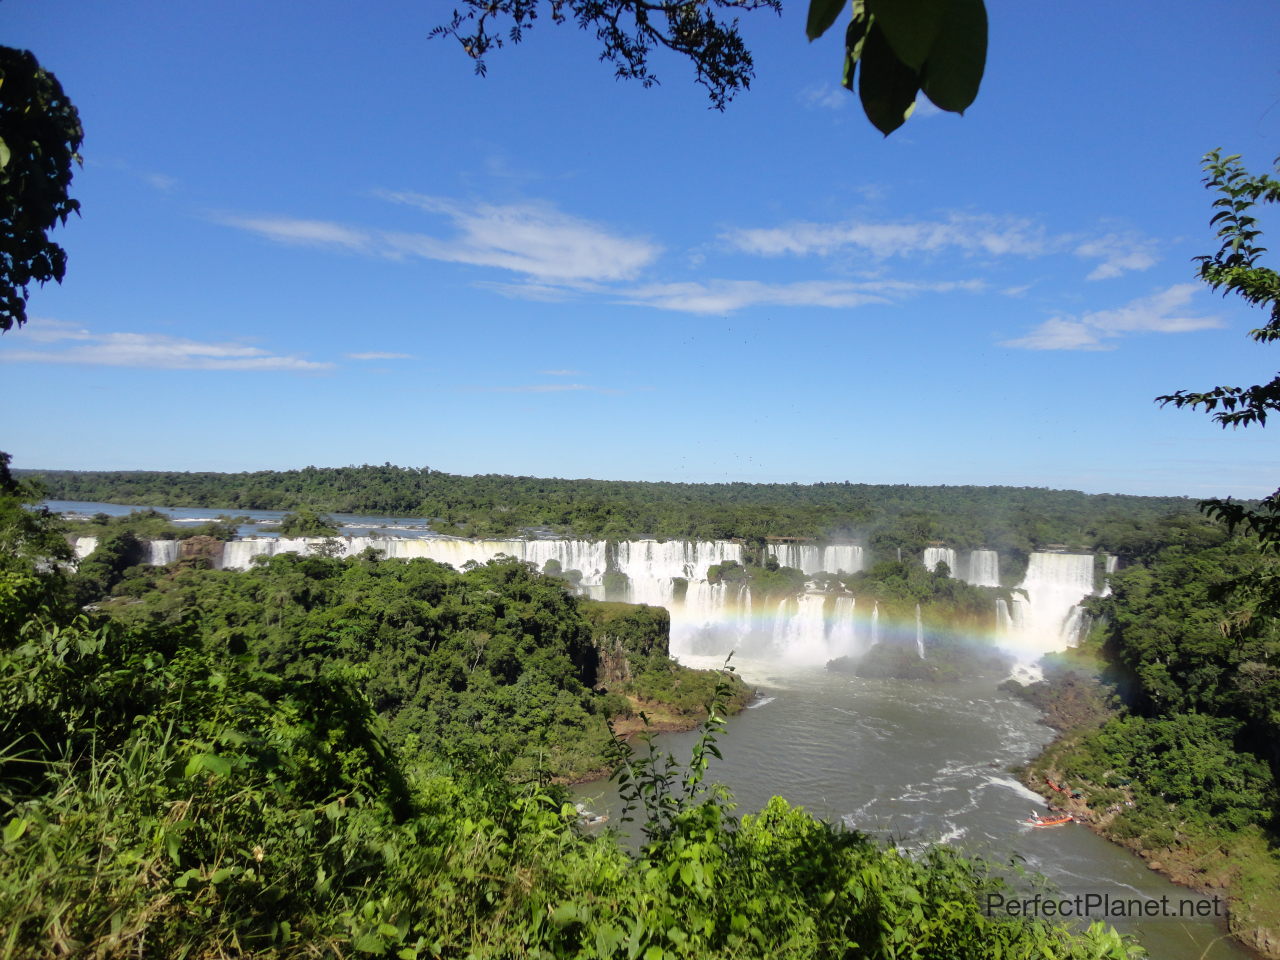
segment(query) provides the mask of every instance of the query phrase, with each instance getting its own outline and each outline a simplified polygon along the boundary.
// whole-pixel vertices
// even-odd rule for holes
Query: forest
[[[152,506],[205,507],[221,511],[307,509],[328,513],[429,518],[438,533],[487,538],[511,536],[530,529],[583,538],[740,539],[760,541],[768,537],[799,537],[823,540],[862,539],[885,557],[898,549],[915,554],[935,540],[959,549],[990,548],[1005,554],[1024,553],[1054,544],[1081,550],[1102,550],[1123,555],[1146,547],[1152,522],[1172,514],[1195,515],[1195,501],[1186,498],[1113,495],[1019,487],[874,485],[849,483],[789,484],[701,484],[555,479],[493,475],[463,476],[386,464],[245,473],[14,471],[21,476],[40,480],[49,498]]]

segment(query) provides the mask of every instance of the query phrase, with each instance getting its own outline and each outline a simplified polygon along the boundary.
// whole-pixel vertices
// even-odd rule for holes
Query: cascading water
[[[957,566],[956,550],[945,547],[926,547],[923,554],[923,564],[928,571],[934,572],[939,562],[945,563],[951,577],[960,578],[960,572]]]
[[[94,537],[76,537],[72,547],[77,560],[83,559],[93,552],[97,548],[98,542],[98,538]]]
[[[1045,653],[1061,650],[1076,643],[1081,622],[1081,600],[1094,593],[1094,558],[1092,554],[1032,553],[1024,580],[1014,595],[1010,612],[1011,627],[1007,635],[1009,643],[1021,653],[1034,659]]]
[[[1107,578],[1099,595],[1105,597],[1111,594],[1110,576],[1117,571],[1119,559],[1116,555],[1106,555],[1104,562],[1104,573]]]
[[[928,547],[923,550],[922,561],[926,569],[933,573],[939,562],[945,563],[951,576],[975,586],[1000,587],[999,574],[999,559],[997,551],[985,549],[973,550],[962,560],[954,549],[945,547]]]
[[[176,540],[156,540],[149,542],[148,561],[151,565],[162,566],[177,561],[180,551],[180,542]]]
[[[773,544],[768,548],[780,565],[797,569],[809,576],[821,572],[850,574],[864,570],[864,550],[859,544],[829,544],[820,546],[808,544]]]
[[[915,627],[916,631],[915,635],[917,652],[920,660],[925,659],[925,651],[924,644],[921,606],[917,603],[915,609]]]
[[[833,658],[851,656],[859,652],[857,632],[856,612],[856,600],[852,597],[841,596],[833,599],[828,641]]]
[[[827,598],[824,594],[805,593],[799,597],[782,601],[778,608],[774,629],[774,650],[790,663],[820,665],[833,658],[827,635],[827,625],[824,615]]]
[[[974,586],[993,587],[1000,587],[999,568],[999,554],[993,550],[982,549],[970,551],[968,562],[968,569],[964,578],[968,583]]]

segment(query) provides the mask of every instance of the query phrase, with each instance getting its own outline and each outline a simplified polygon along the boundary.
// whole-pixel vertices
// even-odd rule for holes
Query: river
[[[1045,876],[1060,896],[1100,894],[1116,899],[1199,901],[1205,899],[1146,868],[1142,860],[1077,824],[1039,830],[1019,823],[1033,811],[1044,811],[1044,801],[1018,782],[1009,769],[1032,758],[1054,736],[1031,707],[996,689],[1000,676],[950,683],[862,679],[814,668],[788,667],[760,659],[735,663],[741,676],[759,690],[754,705],[730,719],[719,743],[725,759],[712,760],[707,779],[729,786],[744,814],[758,809],[777,793],[822,818],[886,837],[909,849],[931,842],[944,842],[996,862],[1016,861]],[[1157,960],[1242,960],[1250,955],[1224,938],[1224,928],[1204,919],[1151,919],[1137,922],[1114,920],[1116,928],[1134,935]],[[593,811],[617,818],[620,803],[610,783],[575,786],[575,794]],[[658,735],[659,749],[686,761],[697,733]],[[719,667],[719,658],[681,656],[692,667]]]

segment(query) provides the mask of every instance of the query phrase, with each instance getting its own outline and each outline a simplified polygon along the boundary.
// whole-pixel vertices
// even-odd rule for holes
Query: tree
[[[329,517],[318,514],[312,507],[301,506],[294,512],[288,514],[281,519],[279,531],[282,536],[289,537],[332,537],[337,535],[338,527]]]
[[[84,136],[77,110],[64,93],[57,79],[41,67],[31,52],[0,46],[0,332],[25,324],[28,289],[32,282],[43,284],[51,279],[60,282],[65,274],[66,252],[47,236],[56,223],[64,224],[71,213],[79,211],[80,204],[68,195],[74,165],[82,162],[78,151]]]
[[[1239,155],[1223,157],[1218,149],[1204,156],[1205,185],[1218,193],[1210,225],[1217,225],[1221,246],[1216,254],[1199,257],[1199,277],[1212,289],[1238,295],[1251,305],[1270,311],[1267,323],[1249,333],[1256,342],[1269,343],[1280,340],[1280,273],[1257,262],[1266,249],[1260,245],[1261,232],[1251,211],[1259,203],[1280,203],[1280,181],[1265,174],[1252,176],[1242,166]],[[1155,398],[1162,406],[1201,408],[1223,427],[1265,426],[1268,414],[1280,410],[1280,373],[1267,384],[1244,387],[1219,386],[1203,392],[1180,391]],[[1224,521],[1231,530],[1241,528],[1256,533],[1263,551],[1280,555],[1280,488],[1253,507],[1227,499],[1213,499],[1202,502],[1205,512]],[[1275,166],[1280,174],[1280,157]]]
[[[486,73],[485,54],[510,42],[518,44],[544,10],[555,25],[572,21],[585,30],[593,31],[601,45],[601,59],[613,63],[617,77],[638,80],[647,87],[659,82],[648,66],[652,50],[663,47],[691,60],[699,83],[707,88],[713,106],[719,110],[754,78],[754,62],[739,32],[737,19],[720,20],[717,15],[768,9],[780,13],[782,0],[464,0],[448,22],[433,29],[431,36],[453,36],[475,61],[477,74]],[[846,28],[843,86],[852,91],[857,78],[859,98],[867,118],[887,136],[909,117],[920,91],[942,110],[963,113],[976,97],[984,71],[987,41],[987,18],[983,0],[852,0],[852,16]],[[818,39],[836,22],[849,0],[810,0],[806,25],[808,39]]]
[[[17,570],[31,572],[50,561],[69,562],[73,555],[65,534],[65,527],[60,517],[39,504],[45,494],[36,484],[12,477],[9,467],[11,456],[0,450],[0,570]]]

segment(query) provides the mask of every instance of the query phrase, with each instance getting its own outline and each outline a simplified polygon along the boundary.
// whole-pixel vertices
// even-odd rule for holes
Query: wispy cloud
[[[375,237],[372,233],[328,221],[272,216],[255,216],[219,215],[213,218],[216,222],[252,233],[277,243],[324,248],[339,248],[353,252],[373,252]]]
[[[508,386],[492,386],[476,388],[486,392],[535,393],[590,392],[605,394],[621,394],[621,390],[578,383],[551,383],[547,384],[532,384]]]
[[[1024,337],[1003,341],[1001,345],[1019,349],[1042,350],[1111,350],[1116,346],[1111,341],[1122,336],[1138,333],[1182,333],[1223,327],[1224,323],[1219,318],[1189,315],[1184,309],[1200,288],[1194,284],[1179,284],[1147,297],[1136,299],[1117,309],[1086,313],[1078,318],[1057,317],[1044,321]]]
[[[536,203],[503,206],[488,204],[466,205],[444,199],[410,193],[384,194],[385,198],[449,217],[459,233],[446,241],[415,234],[384,234],[388,242],[410,253],[434,259],[502,268],[543,280],[562,281],[588,280],[609,281],[630,279],[656,259],[662,249],[648,240],[619,236],[594,223],[559,212],[548,204]]]
[[[853,220],[834,223],[798,222],[779,227],[739,229],[722,233],[720,239],[741,252],[767,257],[819,255],[827,256],[849,249],[858,249],[880,259],[952,250],[973,254],[1038,256],[1047,249],[1049,241],[1044,228],[1028,220],[977,215],[954,215],[944,220],[881,223]]]
[[[350,353],[346,354],[347,358],[362,361],[393,360],[400,359],[410,359],[414,356],[408,353],[372,351],[368,352]]]
[[[1110,232],[1089,238],[1076,234],[1053,234],[1042,225],[1026,218],[955,214],[942,219],[893,222],[854,220],[830,223],[802,221],[771,228],[745,228],[722,233],[719,238],[733,249],[763,257],[797,256],[831,256],[855,250],[879,259],[957,252],[966,256],[1035,258],[1049,254],[1070,252],[1083,259],[1101,261],[1087,276],[1092,280],[1117,277],[1127,272],[1147,270],[1158,262],[1156,241],[1131,232]]]
[[[842,87],[834,84],[815,84],[802,89],[799,95],[800,101],[808,107],[835,110],[846,108],[856,101],[856,97]]]
[[[177,178],[164,174],[151,172],[142,175],[144,181],[153,188],[162,193],[170,193],[177,187],[178,183]]]
[[[1077,256],[1087,259],[1098,259],[1102,261],[1086,276],[1090,281],[1117,277],[1127,272],[1147,270],[1158,262],[1156,241],[1130,233],[1110,233],[1080,244],[1074,251]]]
[[[422,233],[356,227],[328,221],[280,217],[219,215],[216,222],[250,232],[277,243],[318,247],[399,259],[410,257],[502,269],[545,283],[608,282],[631,280],[660,255],[661,247],[643,238],[622,236],[601,225],[562,213],[549,204],[533,203],[513,205],[469,204],[412,193],[384,193],[382,198],[449,219],[455,234],[445,237]]]
[[[156,334],[124,333],[95,334],[82,328],[46,321],[43,329],[22,330],[13,340],[49,344],[62,342],[62,347],[51,349],[10,349],[8,343],[0,352],[0,362],[64,364],[163,369],[270,371],[290,371],[311,372],[331,369],[335,364],[308,360],[292,355],[275,355],[259,348],[228,342],[205,342]]]
[[[539,371],[540,375],[553,376],[581,376],[583,372],[570,369],[554,369],[550,370],[543,370]]]
[[[814,281],[772,284],[756,281],[713,280],[705,282],[655,284],[634,288],[623,293],[623,302],[697,314],[728,314],[744,308],[760,306],[848,308],[892,302],[892,298],[927,292],[973,291],[983,289],[980,281],[928,283],[882,280],[857,283]]]

